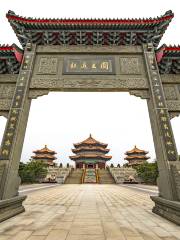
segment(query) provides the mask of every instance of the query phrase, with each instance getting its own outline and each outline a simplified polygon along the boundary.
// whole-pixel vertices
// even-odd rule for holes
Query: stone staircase
[[[96,169],[86,169],[84,173],[84,176],[83,183],[97,183]]]
[[[81,184],[82,177],[83,171],[83,169],[74,169],[71,173],[67,178],[65,182],[65,184]]]
[[[110,170],[104,169],[99,169],[98,171],[99,179],[99,183],[102,184],[113,184],[115,183],[114,179],[111,175],[109,171]]]

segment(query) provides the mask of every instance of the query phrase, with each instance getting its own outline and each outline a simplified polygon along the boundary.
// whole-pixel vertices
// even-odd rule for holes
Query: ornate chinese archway
[[[151,197],[155,203],[154,212],[170,220],[180,224],[180,165],[170,120],[172,118],[180,113],[180,47],[169,47],[165,45],[156,49],[173,15],[171,11],[158,18],[150,19],[89,20],[41,19],[36,19],[20,17],[9,11],[7,17],[22,46],[23,50],[19,49],[16,45],[10,46],[0,46],[0,114],[8,118],[1,147],[0,156],[0,212],[0,222],[25,210],[21,204],[26,197],[18,195],[19,181],[18,172],[19,164],[31,102],[31,99],[47,94],[51,91],[124,91],[147,100],[159,172],[158,182],[159,192],[159,197]]]

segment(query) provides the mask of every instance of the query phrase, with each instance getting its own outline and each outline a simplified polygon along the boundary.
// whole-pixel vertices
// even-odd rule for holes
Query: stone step
[[[102,184],[114,184],[115,183],[114,179],[111,175],[109,171],[106,169],[102,170],[104,169],[100,169],[98,170],[99,178],[99,183]]]
[[[76,169],[72,171],[72,172],[66,180],[65,184],[80,184],[81,182],[83,171],[82,169],[78,169],[77,171]]]

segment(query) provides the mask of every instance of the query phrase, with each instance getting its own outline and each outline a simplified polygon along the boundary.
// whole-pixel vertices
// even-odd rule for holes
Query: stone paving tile
[[[94,226],[90,225],[92,226],[86,225],[88,226],[80,226],[77,228],[76,226],[72,226],[69,233],[72,235],[96,235],[94,234],[98,235],[102,235],[103,234],[103,230],[102,226],[98,226],[92,225]]]
[[[99,221],[100,222],[96,221],[87,221],[89,222],[85,221],[74,221],[71,226],[74,227],[78,227],[76,228],[87,226],[101,226],[101,222]]]
[[[23,226],[19,226],[13,225],[15,226],[8,227],[5,229],[4,234],[7,235],[12,235],[12,236],[19,232],[21,232],[19,231],[23,229]]]
[[[34,231],[32,234],[32,235],[41,236],[47,236],[51,230],[52,230],[53,226],[45,226],[47,227],[43,227],[39,229]]]
[[[163,238],[163,240],[177,240],[177,238],[173,237],[167,237]]]
[[[21,231],[19,232],[13,236],[8,239],[12,240],[24,240],[28,239],[28,237],[33,233],[30,231]]]
[[[88,184],[86,185],[63,185],[30,193],[25,203],[26,212],[16,216],[0,224],[0,240],[180,240],[180,227],[150,212],[154,204],[146,193],[140,192],[127,188],[115,185],[94,185]]]
[[[31,236],[26,240],[44,240],[45,238],[45,236]]]
[[[177,238],[179,240],[180,238],[180,231],[174,231],[176,232],[171,232],[173,236]]]
[[[68,232],[67,230],[51,230],[45,239],[46,240],[65,240],[67,236]]]
[[[107,239],[103,236],[105,235],[68,235],[67,239],[65,240],[105,240]]]
[[[0,240],[8,240],[10,237],[11,236],[3,235],[0,234]]]
[[[60,223],[55,223],[57,224],[53,226],[53,229],[59,229],[70,230],[71,226],[72,226],[72,222],[58,222]]]

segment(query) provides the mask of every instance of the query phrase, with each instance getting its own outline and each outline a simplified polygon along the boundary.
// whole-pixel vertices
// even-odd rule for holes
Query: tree
[[[112,162],[110,166],[112,169],[114,166]]]
[[[20,161],[19,168],[19,173],[23,171],[26,165],[25,163],[21,162]]]
[[[21,178],[22,183],[31,183],[40,182],[47,174],[47,165],[40,161],[36,161],[32,160],[26,164],[22,163],[20,163],[19,170],[19,174]]]
[[[156,182],[158,175],[158,171],[157,162],[151,163],[146,162],[146,163],[143,164],[139,166],[135,167],[139,178],[141,178],[145,183],[156,184]]]
[[[122,165],[124,166],[122,167],[126,167],[124,168],[129,167],[128,164],[129,163],[126,163]]]

